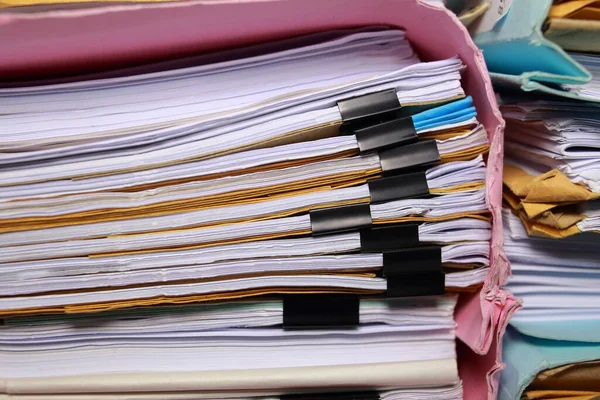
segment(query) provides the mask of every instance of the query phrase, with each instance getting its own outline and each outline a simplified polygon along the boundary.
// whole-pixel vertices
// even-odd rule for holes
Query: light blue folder
[[[459,123],[467,121],[472,118],[476,117],[476,111],[472,104],[472,96],[465,97],[467,98],[459,100],[421,112],[412,116],[413,123],[417,132],[446,125]]]
[[[524,335],[509,326],[504,336],[502,356],[506,366],[501,375],[500,382],[498,400],[511,400],[520,399],[522,393],[533,380],[540,371],[571,363],[600,359],[600,343],[550,340]],[[570,324],[570,328],[574,330],[584,329],[581,326]],[[555,324],[566,325],[557,321]]]
[[[492,31],[480,33],[474,37],[475,43],[481,48],[493,82],[498,87],[520,88],[525,91],[536,91],[571,98],[589,101],[600,101],[600,99],[565,90],[558,85],[565,84],[585,84],[591,80],[591,74],[557,45],[543,36],[542,28],[553,0],[513,0],[510,10],[494,27]]]

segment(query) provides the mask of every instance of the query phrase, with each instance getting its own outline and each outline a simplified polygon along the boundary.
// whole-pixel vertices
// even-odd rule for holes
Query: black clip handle
[[[310,218],[312,232],[313,236],[350,231],[366,227],[372,224],[371,212],[369,204],[356,204],[351,205],[332,207],[314,210],[311,210],[309,214]]]
[[[283,296],[283,325],[284,329],[297,329],[334,328],[350,328],[358,326],[360,322],[360,300],[358,295],[342,294],[288,294]]]
[[[439,246],[427,246],[415,248],[405,249],[394,252],[384,253],[383,258],[383,274],[387,281],[387,287],[386,296],[392,298],[403,297],[422,296],[443,295],[445,292],[445,274],[443,273],[441,247]]]
[[[405,223],[403,224],[376,226],[360,230],[361,253],[381,253],[419,246],[419,225],[415,223]]]
[[[430,194],[425,171],[414,172],[398,175],[368,181],[371,203],[375,203],[384,202],[409,198],[413,198],[427,196]]]
[[[338,101],[337,103],[342,119],[345,123],[364,118],[372,117],[381,114],[389,113],[400,109],[401,107],[395,89],[389,89],[382,91],[354,97]]]
[[[384,173],[396,173],[400,171],[427,167],[440,162],[440,155],[435,140],[426,140],[404,146],[394,148],[380,152],[379,154],[381,166]]]
[[[417,133],[413,123],[412,117],[406,117],[404,118],[397,118],[392,120],[358,129],[354,131],[358,144],[360,152],[362,153],[374,150],[381,150],[413,143],[418,141]]]

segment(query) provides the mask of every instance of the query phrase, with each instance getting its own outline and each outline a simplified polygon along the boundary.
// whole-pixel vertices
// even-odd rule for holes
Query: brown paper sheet
[[[581,233],[576,223],[584,219],[577,206],[578,203],[599,198],[600,194],[592,192],[582,186],[573,183],[563,174],[556,169],[537,176],[530,175],[521,169],[513,165],[505,165],[504,169],[503,180],[505,186],[503,196],[505,202],[522,221],[530,235],[557,238],[562,238]]]
[[[419,139],[422,140],[434,139],[439,140],[447,140],[458,136],[465,135],[471,132],[472,128],[476,128],[473,126],[469,128],[457,128],[442,130],[426,132],[419,134]]]
[[[598,392],[597,395],[600,395],[600,359],[586,362],[568,364],[545,370],[539,373],[531,384],[529,385],[528,390],[540,390],[583,391],[594,392]]]
[[[270,288],[246,290],[231,292],[207,294],[208,295],[195,295],[175,297],[166,297],[164,296],[152,298],[123,301],[64,306],[56,307],[47,307],[16,310],[0,310],[0,316],[4,318],[18,316],[63,313],[87,313],[121,309],[124,308],[171,304],[184,304],[239,299],[258,296],[271,295],[277,295],[291,293],[305,294],[320,293],[374,294],[383,293],[380,291],[373,291],[363,290],[313,287],[315,288]]]
[[[116,252],[93,254],[89,255],[90,258],[115,256],[127,254],[136,254],[167,251],[177,251],[202,248],[228,244],[245,243],[254,241],[275,239],[282,238],[290,238],[292,237],[311,234],[311,230],[298,230],[300,231],[279,232],[281,233],[260,235],[239,239],[235,239],[213,242],[207,242],[191,246],[177,247],[167,247],[155,248],[147,250],[140,250],[124,252]]]
[[[227,244],[243,243],[261,240],[266,240],[280,238],[287,238],[302,235],[307,235],[311,234],[309,229],[304,231],[298,231],[282,232],[275,234],[268,234],[224,241],[211,242],[201,243],[196,245],[180,247],[160,247],[149,249],[121,252],[116,252],[96,254],[89,255],[89,257],[105,257],[129,254],[136,254],[169,251],[176,251],[209,247]],[[488,212],[483,213],[459,213],[446,216],[433,218],[423,217],[408,217],[386,220],[379,220],[374,223],[379,224],[415,221],[424,222],[449,220],[463,217],[472,218],[489,221],[491,217]],[[118,235],[112,237],[127,236],[134,236],[132,235]]]
[[[596,20],[584,20],[560,18],[552,18],[546,21],[544,36],[554,42],[567,51],[594,53],[600,53],[600,21]]]
[[[547,205],[553,204],[555,206],[580,202],[596,199],[600,197],[600,193],[594,193],[582,186],[572,182],[563,174],[557,170],[552,170],[538,176],[529,175],[524,171],[513,165],[508,164],[504,166],[503,181],[512,193],[521,198],[521,202],[530,204],[539,203],[547,203]],[[546,210],[545,206],[542,211]]]
[[[472,8],[462,12],[458,17],[461,22],[467,27],[468,27],[481,17],[487,11],[490,6],[490,0],[482,0],[481,2]]]
[[[525,400],[600,400],[600,392],[572,391],[551,390],[533,391],[527,391],[523,393],[522,399]]]
[[[237,176],[256,172],[300,166],[305,164],[338,159],[355,156],[359,154],[357,149],[327,155],[302,159],[269,164],[241,170],[234,170],[226,173],[210,174],[167,181],[158,182],[125,188],[120,188],[119,191],[133,192],[148,189],[152,189],[175,184],[180,184],[197,181],[204,181],[216,179],[228,176]]]
[[[149,217],[226,206],[247,204],[305,193],[315,193],[321,191],[364,184],[369,177],[379,177],[379,170],[369,170],[353,173],[332,175],[316,179],[301,181],[283,185],[277,185],[200,197],[153,204],[145,206],[114,209],[100,209],[83,212],[46,217],[28,217],[0,220],[0,232],[7,232],[47,228],[80,224],[121,220],[134,218]]]
[[[550,10],[548,16],[550,18],[561,18],[584,19],[594,19],[600,16],[596,14],[600,9],[600,0],[572,0],[553,5]]]
[[[381,170],[372,170],[354,171],[343,174],[332,175],[284,184],[224,193],[209,196],[158,203],[138,207],[111,209],[99,209],[76,213],[42,217],[25,217],[0,220],[0,233],[12,232],[102,222],[122,220],[133,218],[150,217],[189,211],[195,211],[220,206],[229,206],[253,203],[266,200],[319,191],[352,186],[365,183],[369,179],[381,177]],[[462,161],[470,160],[488,151],[490,147],[486,145],[446,154],[441,156],[441,162]],[[475,182],[449,188],[433,189],[432,193],[439,194],[450,193],[482,187],[482,183]],[[161,183],[164,184],[179,184],[183,181],[174,181]],[[137,187],[138,190],[151,189],[153,186]],[[256,171],[243,171],[247,173]]]
[[[358,155],[358,149],[337,153],[324,155],[322,156],[290,161],[268,164],[242,170],[236,170],[218,174],[210,174],[169,181],[165,181],[131,187],[120,191],[136,191],[156,188],[168,185],[178,184],[196,181],[203,181],[215,179],[227,176],[237,176],[250,173],[297,166],[315,162],[331,160],[349,157]],[[490,150],[488,145],[484,145],[446,154],[441,156],[441,163],[456,161],[464,161],[472,159],[478,155],[486,153]],[[457,136],[464,132],[464,130],[457,130],[443,133],[442,135],[450,135],[449,137]],[[432,137],[436,137],[435,133]]]
[[[407,222],[425,222],[444,221],[461,218],[473,218],[487,221],[491,221],[491,216],[487,211],[482,213],[460,213],[452,214],[444,216],[436,217],[411,216],[407,217],[384,219],[382,219],[372,222],[376,225],[396,223]]]
[[[525,214],[523,210],[519,210],[511,207],[511,211],[520,218],[520,219],[530,236],[536,236],[550,238],[563,238],[581,233],[577,225],[573,225],[566,228],[559,228],[544,224],[539,222],[535,219],[531,219]]]
[[[486,154],[489,152],[489,145],[482,145],[480,146],[472,147],[464,150],[443,154],[440,155],[441,163],[445,163],[459,161],[466,161],[471,160],[479,155]]]
[[[195,211],[222,206],[233,206],[253,203],[301,194],[354,186],[366,183],[367,174],[374,178],[380,177],[376,170],[363,172],[364,177],[343,181],[344,177],[339,175],[332,176],[328,186],[311,186],[322,181],[309,181],[295,182],[290,185],[265,188],[258,190],[241,191],[221,196],[209,196],[155,204],[147,206],[122,209],[100,209],[87,212],[76,213],[47,217],[28,217],[0,220],[0,233],[50,228],[101,222],[124,220],[134,218],[150,217],[190,211]],[[432,189],[430,192],[434,194],[446,194],[479,189],[486,185],[482,182],[474,182],[447,188]]]
[[[368,295],[381,294],[383,291],[373,290],[334,288],[269,288],[234,291],[201,295],[173,296],[162,296],[149,298],[120,301],[50,307],[35,308],[19,310],[0,310],[0,318],[6,318],[20,316],[65,313],[88,313],[109,311],[127,308],[160,305],[175,305],[228,300],[270,295],[278,295],[290,293],[346,293]],[[447,287],[447,293],[475,292],[481,287],[483,283],[464,287]],[[290,272],[240,275],[235,277],[287,275],[313,274],[317,271]],[[338,275],[361,277],[375,277],[374,272],[339,271]],[[199,281],[171,281],[169,284],[197,283]],[[212,281],[232,279],[232,276],[201,281]],[[54,294],[61,293],[76,293],[81,291],[74,290],[70,291],[54,292]],[[137,286],[122,287],[122,289],[128,288],[150,286],[155,285],[135,285]],[[108,288],[99,288],[93,291],[102,291]],[[330,273],[321,273],[325,275],[334,275]]]

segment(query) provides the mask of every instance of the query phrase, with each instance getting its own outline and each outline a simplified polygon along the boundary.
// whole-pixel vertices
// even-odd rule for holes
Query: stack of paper
[[[460,84],[461,61],[456,58],[420,64],[401,30],[367,30],[349,33],[339,32],[337,38],[301,47],[219,63],[133,76],[1,90],[8,111],[0,117],[8,130],[3,138],[0,236],[6,291],[0,290],[0,308],[5,315],[40,313],[74,307],[109,308],[178,301],[191,296],[198,301],[312,288],[319,291],[386,292],[386,278],[373,273],[404,261],[401,257],[390,258],[385,252],[427,243],[445,245],[412,250],[409,257],[437,257],[450,273],[446,286],[472,289],[483,282],[488,264],[490,227],[485,195],[485,166],[482,156],[488,149],[488,138]],[[379,236],[405,235],[367,249],[369,234],[377,241]],[[267,84],[255,77],[271,73],[282,77]],[[359,115],[365,104],[371,107],[366,118]],[[28,276],[26,284],[11,284]],[[363,250],[373,254],[344,254]],[[422,105],[412,112],[410,104]],[[310,235],[314,237],[271,239]]]
[[[504,173],[504,199],[509,208],[505,210],[505,250],[511,264],[512,275],[506,288],[523,300],[523,307],[510,321],[510,328],[503,342],[503,358],[507,366],[501,377],[499,398],[508,400],[520,397],[530,399],[592,399],[598,394],[597,377],[591,379],[596,385],[587,383],[586,378],[598,372],[586,363],[600,358],[600,347],[596,333],[600,324],[598,283],[600,278],[600,234],[600,134],[599,103],[544,99],[533,99],[512,97],[501,108],[506,121],[506,163]],[[567,90],[583,98],[598,98],[599,57],[593,55],[571,54],[572,58],[588,69],[593,79],[585,85],[564,85]],[[568,6],[568,2],[556,7]]]
[[[544,333],[543,321],[592,320],[600,317],[597,298],[598,294],[596,289],[600,273],[598,262],[600,255],[600,237],[596,234],[580,235],[564,239],[529,238],[520,221],[506,210],[505,214],[506,222],[505,248],[511,262],[513,275],[508,286],[512,292],[524,299],[523,308],[511,319],[511,324],[527,334],[535,330],[540,336]],[[570,330],[573,335],[596,335],[592,332],[577,331],[565,325],[565,330]]]
[[[56,316],[9,319],[0,336],[4,384],[16,392],[44,386],[52,376],[51,388],[60,392],[72,390],[75,381],[85,385],[87,393],[104,393],[105,398],[186,398],[254,397],[276,393],[289,387],[321,387],[328,377],[332,380],[328,390],[354,379],[383,388],[394,382],[395,387],[415,387],[431,398],[461,399],[460,386],[457,382],[452,317],[455,301],[453,297],[440,297],[420,300],[361,300],[359,314],[361,326],[357,329],[335,330],[282,330],[280,325],[286,321],[286,306],[275,300],[161,308],[157,307],[126,312],[109,312],[96,316]],[[47,373],[30,368],[33,360],[37,365],[53,365],[53,372]],[[410,398],[411,390],[399,390],[400,398]],[[106,379],[106,374],[119,373],[123,379]],[[147,393],[126,394],[144,388],[141,392],[161,392],[155,395]],[[418,389],[421,385],[440,389]]]
[[[530,234],[554,237],[564,237],[578,233],[600,230],[599,205],[597,200],[600,196],[600,130],[599,107],[594,103],[582,103],[548,100],[539,100],[503,105],[503,113],[507,122],[506,163],[504,177],[506,201],[521,218]]]
[[[598,394],[597,364],[585,362],[600,359],[600,345],[597,333],[600,323],[600,300],[597,288],[600,281],[600,236],[596,233],[584,233],[563,239],[531,238],[517,217],[505,209],[505,250],[511,263],[512,275],[507,288],[523,300],[523,306],[510,321],[511,328],[505,337],[503,345],[503,359],[508,365],[501,378],[500,399],[515,399],[522,395],[527,399],[591,399]]]
[[[199,65],[166,69],[148,65],[148,72],[0,89],[3,133],[0,145],[0,316],[7,319],[0,332],[0,375],[5,393],[67,399],[82,395],[103,398],[264,398],[284,392],[377,389],[379,399],[458,399],[463,396],[456,363],[453,311],[458,297],[445,292],[475,291],[483,285],[490,266],[491,215],[488,207],[485,156],[489,149],[488,135],[461,83],[462,61],[457,57],[422,63],[401,30],[374,28],[323,33],[236,51]]]

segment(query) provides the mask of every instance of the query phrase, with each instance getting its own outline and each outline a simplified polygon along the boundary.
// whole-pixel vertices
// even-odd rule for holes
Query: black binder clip
[[[419,225],[415,223],[405,223],[403,224],[377,226],[361,229],[360,234],[361,252],[366,253],[381,253],[400,250],[401,249],[415,247],[419,246]]]
[[[435,140],[426,140],[411,144],[386,150],[380,152],[379,156],[382,169],[385,174],[396,173],[403,170],[408,170],[427,167],[435,164],[440,161],[440,155]]]
[[[401,108],[395,89],[389,89],[382,91],[354,97],[338,101],[337,104],[343,121],[347,123],[366,118],[371,118],[377,116],[387,115],[396,111]]]
[[[353,328],[358,326],[360,322],[360,313],[359,315],[360,300],[358,295],[344,294],[288,294],[283,296],[283,325],[284,329],[307,329],[330,328]]]
[[[418,141],[417,133],[413,123],[412,117],[406,117],[402,118],[398,118],[388,121],[353,130],[357,140],[360,152],[362,153],[374,150],[381,150],[413,143]]]
[[[422,296],[441,295],[445,293],[445,276],[442,269],[441,246],[428,246],[401,250],[396,252],[384,253],[383,258],[383,275],[387,281],[387,287],[386,296],[390,298],[418,296]]]
[[[293,394],[281,395],[279,400],[380,400],[380,396],[378,392],[374,391],[362,391],[360,392],[346,392],[324,393],[311,393]]]
[[[372,225],[371,213],[369,204],[356,204],[351,205],[332,207],[313,210],[309,212],[312,234],[313,236],[357,230]]]
[[[415,172],[392,176],[368,181],[371,203],[385,202],[394,200],[398,200],[406,198],[413,198],[427,196],[430,194],[425,172],[424,170]]]

